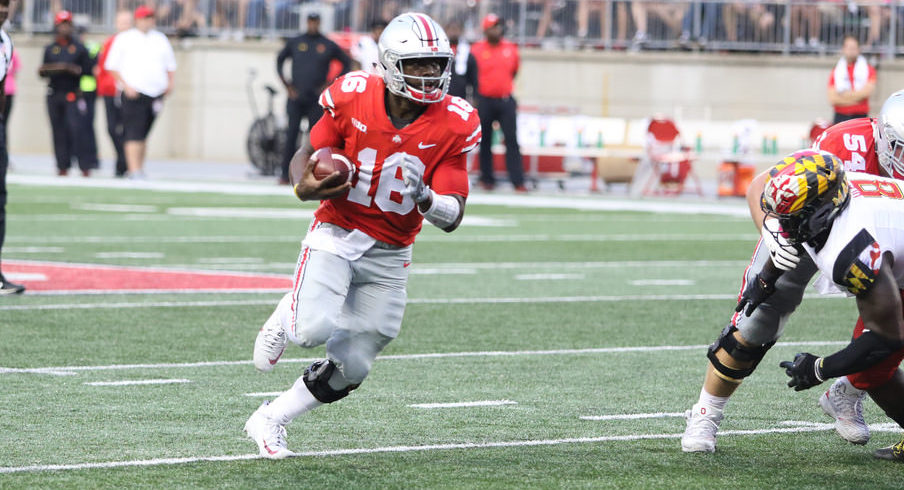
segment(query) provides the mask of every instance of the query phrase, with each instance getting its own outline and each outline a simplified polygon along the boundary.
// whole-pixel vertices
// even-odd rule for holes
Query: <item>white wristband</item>
[[[820,357],[815,360],[814,365],[814,375],[816,378],[820,383],[825,381],[820,371],[821,371],[820,365],[821,366],[823,359],[823,358]]]
[[[455,197],[448,195],[442,195],[430,190],[432,197],[432,203],[429,209],[422,214],[426,220],[441,229],[444,229],[454,224],[458,219],[461,209],[460,203]]]

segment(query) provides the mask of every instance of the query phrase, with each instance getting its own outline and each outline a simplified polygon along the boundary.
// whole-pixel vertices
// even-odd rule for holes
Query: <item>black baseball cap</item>
[[[310,20],[320,20],[321,17],[319,13],[317,12],[310,12],[309,14],[308,12],[307,19]]]

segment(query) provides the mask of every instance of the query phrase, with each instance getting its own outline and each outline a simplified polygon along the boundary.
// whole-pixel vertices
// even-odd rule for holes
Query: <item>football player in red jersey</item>
[[[263,372],[271,371],[289,341],[306,348],[326,344],[326,359],[313,362],[286,392],[256,410],[244,425],[247,433],[258,445],[261,456],[276,459],[292,455],[287,447],[285,425],[303,413],[345,397],[365,379],[378,353],[399,333],[406,301],[406,288],[412,245],[424,219],[447,232],[454,231],[461,221],[469,188],[465,154],[480,145],[481,133],[477,112],[463,99],[448,96],[452,51],[444,30],[430,16],[408,12],[393,19],[383,31],[378,43],[383,78],[360,71],[342,76],[323,92],[319,101],[325,113],[312,130],[310,142],[295,155],[290,172],[298,199],[322,201],[304,240],[296,269],[293,291],[286,294],[258,334],[254,348],[254,365]],[[357,167],[350,182],[343,183],[337,173],[318,181],[313,175],[314,162],[310,160],[315,148],[338,147]]]
[[[818,269],[809,257],[783,238],[778,220],[766,218],[759,203],[770,173],[764,172],[755,178],[748,190],[747,196],[752,218],[762,235],[743,278],[737,311],[708,352],[709,363],[698,401],[687,414],[687,427],[681,442],[684,452],[714,452],[715,439],[726,403],[745,377],[749,376],[768,350],[782,334],[785,323],[802,299],[806,286]],[[904,91],[898,91],[888,98],[877,119],[863,118],[847,121],[830,127],[814,143],[813,150],[829,152],[842,160],[846,171],[863,172],[900,179],[904,178]],[[862,416],[862,398],[867,392],[882,409],[890,410],[904,389],[904,374],[898,368],[899,358],[839,379],[821,396],[819,402],[824,411],[836,420],[835,427],[841,437],[853,443],[864,444],[869,440],[869,429]],[[862,320],[858,320],[853,336],[861,335],[863,328]],[[817,285],[830,282],[831,278],[819,278]]]

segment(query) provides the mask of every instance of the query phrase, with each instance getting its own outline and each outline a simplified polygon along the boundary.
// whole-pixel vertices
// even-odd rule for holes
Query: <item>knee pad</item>
[[[774,345],[775,341],[756,347],[748,347],[739,342],[733,335],[738,329],[733,325],[729,324],[721,333],[719,337],[708,349],[707,356],[715,369],[722,375],[733,380],[739,381],[747,377],[753,372],[768,350]],[[724,365],[715,354],[720,348],[726,351],[732,359],[742,362],[752,362],[751,366],[741,369],[735,369]]]
[[[339,390],[332,388],[329,384],[329,380],[336,371],[336,366],[331,360],[327,359],[315,362],[306,368],[303,377],[304,382],[307,388],[317,400],[323,403],[331,403],[345,397],[353,390],[357,388],[360,384],[353,384]]]

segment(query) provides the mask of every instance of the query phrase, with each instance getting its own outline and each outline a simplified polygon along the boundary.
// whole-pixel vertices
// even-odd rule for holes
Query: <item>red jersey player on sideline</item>
[[[344,398],[363,381],[378,353],[399,333],[406,301],[406,288],[412,245],[424,219],[450,233],[460,224],[469,188],[465,154],[479,145],[481,133],[477,112],[463,99],[448,96],[452,51],[444,30],[427,15],[407,12],[390,21],[378,41],[380,63],[385,73],[382,78],[362,72],[352,72],[334,82],[318,99],[325,113],[311,131],[311,143],[294,155],[290,170],[296,195],[302,200],[322,200],[302,245],[292,291],[286,294],[258,334],[254,348],[254,365],[263,372],[271,371],[289,341],[306,348],[326,343],[326,358],[312,363],[294,385],[272,402],[264,402],[246,422],[245,431],[257,443],[262,457],[278,459],[293,455],[287,448],[285,427],[292,419],[317,407]],[[320,181],[313,177],[313,148],[338,147],[358,167],[351,182],[341,184],[338,172]]]
[[[684,452],[713,452],[724,406],[745,377],[751,374],[767,351],[781,335],[787,319],[800,303],[807,285],[818,269],[810,257],[784,240],[777,219],[766,219],[760,203],[769,174],[765,171],[753,180],[746,194],[752,217],[762,236],[742,280],[741,293],[737,310],[708,353],[709,363],[698,401],[687,413],[687,427],[680,443]],[[844,163],[845,171],[863,172],[900,179],[904,178],[904,90],[891,95],[885,103],[877,119],[861,118],[840,123],[829,128],[814,141],[813,150],[832,153]],[[818,400],[825,413],[836,419],[835,427],[841,438],[857,444],[864,444],[870,439],[869,429],[863,418],[861,400],[867,392],[882,409],[890,409],[904,398],[904,373],[897,369],[902,357],[898,355],[862,372],[840,378]],[[819,278],[815,286],[827,289],[832,278]],[[890,447],[876,452],[877,457],[886,457],[893,452]],[[863,323],[859,319],[854,332],[855,337],[862,335]]]

